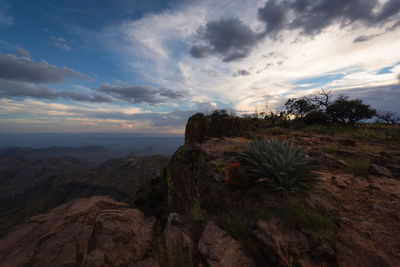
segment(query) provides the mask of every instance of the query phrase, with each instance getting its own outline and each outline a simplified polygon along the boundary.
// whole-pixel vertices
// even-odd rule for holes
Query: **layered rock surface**
[[[155,218],[146,218],[140,210],[127,208],[126,204],[117,202],[108,197],[99,197],[80,199],[60,206],[43,215],[32,217],[28,223],[21,226],[0,242],[0,258],[1,266],[114,266],[127,266],[145,260],[150,248],[153,235],[153,230]]]

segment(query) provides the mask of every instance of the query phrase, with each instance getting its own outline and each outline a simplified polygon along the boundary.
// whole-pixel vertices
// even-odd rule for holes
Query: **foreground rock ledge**
[[[128,208],[126,204],[120,203],[106,196],[97,196],[89,198],[76,200],[53,209],[46,214],[32,217],[30,221],[9,234],[6,238],[0,241],[0,258],[1,266],[127,266],[144,260],[151,261],[147,256],[152,241],[153,229],[156,220],[152,217],[146,218],[140,210]]]

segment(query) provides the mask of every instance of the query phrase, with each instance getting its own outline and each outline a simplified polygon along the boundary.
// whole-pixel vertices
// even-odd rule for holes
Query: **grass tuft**
[[[347,161],[349,165],[348,170],[351,173],[357,176],[367,176],[370,163],[370,160],[366,158],[349,158],[345,161]]]

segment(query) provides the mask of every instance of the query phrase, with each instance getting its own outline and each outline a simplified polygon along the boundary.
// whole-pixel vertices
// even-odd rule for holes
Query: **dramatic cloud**
[[[205,27],[200,27],[198,30],[198,43],[191,48],[190,53],[194,58],[203,58],[215,54],[223,55],[223,61],[227,62],[246,57],[248,56],[253,46],[259,38],[255,32],[238,18],[232,18],[230,19],[223,19],[216,21],[208,22]]]
[[[32,97],[40,99],[57,99],[59,95],[57,91],[52,88],[45,87],[36,85],[32,83],[3,80],[0,79],[0,97]]]
[[[233,77],[242,76],[246,76],[251,74],[251,73],[245,70],[239,70],[233,74]]]
[[[109,84],[103,84],[98,90],[101,92],[106,93],[122,101],[133,103],[146,103],[152,105],[154,105],[167,102],[169,100],[173,100],[182,99],[184,96],[183,92],[170,89],[166,88],[156,88],[149,86],[133,86],[127,87],[113,86]]]
[[[198,34],[197,39],[191,48],[190,53],[194,58],[202,58],[212,55],[217,55],[222,57],[223,61],[228,62],[248,57],[254,46],[267,37],[272,38],[276,38],[283,30],[300,30],[301,35],[312,37],[320,33],[326,28],[337,23],[342,27],[353,25],[361,25],[365,27],[375,27],[383,25],[394,20],[400,11],[400,1],[396,0],[389,0],[380,7],[380,1],[376,0],[341,0],[337,1],[325,0],[318,1],[308,0],[283,1],[273,0],[268,0],[263,7],[258,9],[257,17],[260,22],[264,23],[265,27],[263,31],[256,32],[238,18],[224,19],[208,22],[205,26],[198,29]],[[371,35],[369,36],[361,36],[355,39],[354,42],[360,42],[367,41],[377,35]],[[398,22],[391,28],[398,26]]]
[[[27,58],[21,58],[14,55],[8,54],[3,54],[0,50],[0,79],[3,79],[16,81],[38,83],[56,83],[65,81],[68,77],[72,77],[85,78],[84,75],[74,70],[67,68],[60,68],[43,61],[39,63]]]
[[[29,51],[23,49],[19,47],[15,47],[17,48],[14,48],[14,52],[21,56],[26,58],[30,58],[31,56],[29,52]]]
[[[264,7],[258,10],[258,19],[266,24],[265,31],[260,35],[265,36],[268,34],[276,34],[283,28],[287,14],[287,7],[285,2],[279,2],[274,0],[270,0],[266,2]]]
[[[0,27],[4,25],[7,26],[13,25],[14,20],[12,16],[8,14],[8,12],[10,8],[9,4],[4,0],[0,0]]]
[[[116,101],[108,96],[96,93],[91,94],[87,93],[82,93],[74,91],[57,91],[52,88],[34,84],[35,83],[20,82],[5,80],[0,79],[0,97],[13,98],[23,98],[30,97],[40,99],[48,99],[55,100],[61,98],[67,99],[71,99],[76,101],[96,103],[108,103]]]

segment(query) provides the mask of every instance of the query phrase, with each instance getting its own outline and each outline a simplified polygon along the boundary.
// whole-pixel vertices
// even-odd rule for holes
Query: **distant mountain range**
[[[139,156],[158,154],[163,154],[170,155],[176,151],[176,149],[184,143],[184,137],[175,135],[160,135],[148,134],[144,135],[120,133],[87,133],[77,134],[63,133],[51,134],[40,133],[36,134],[0,134],[0,149],[20,147],[38,149],[45,149],[46,153],[54,153],[61,150],[68,149],[62,152],[74,157],[80,156],[78,152],[83,149],[84,150],[93,151],[96,157],[96,150],[98,146],[106,149],[108,154],[112,154],[110,158],[120,157],[125,156],[132,152]],[[39,154],[44,151],[34,151]],[[76,151],[71,148],[78,148]],[[54,151],[50,152],[52,147]],[[106,156],[107,154],[101,153]]]
[[[114,157],[122,156],[121,153],[112,152],[100,146],[93,146],[71,147],[65,147],[51,146],[53,147],[43,148],[19,147],[8,147],[0,150],[0,157],[11,155],[18,157],[33,159],[47,158],[62,157],[69,157],[86,160],[89,162],[101,162]]]
[[[80,148],[66,147],[50,147],[45,149],[10,147],[0,150],[0,235],[4,234],[15,225],[20,223],[29,217],[46,211],[54,207],[76,198],[98,195],[108,195],[117,200],[131,204],[134,200],[137,189],[161,174],[163,169],[169,163],[169,157],[161,155],[139,157],[132,153],[127,156],[111,159],[114,154],[101,146],[85,146]],[[101,163],[102,159],[109,159]]]

